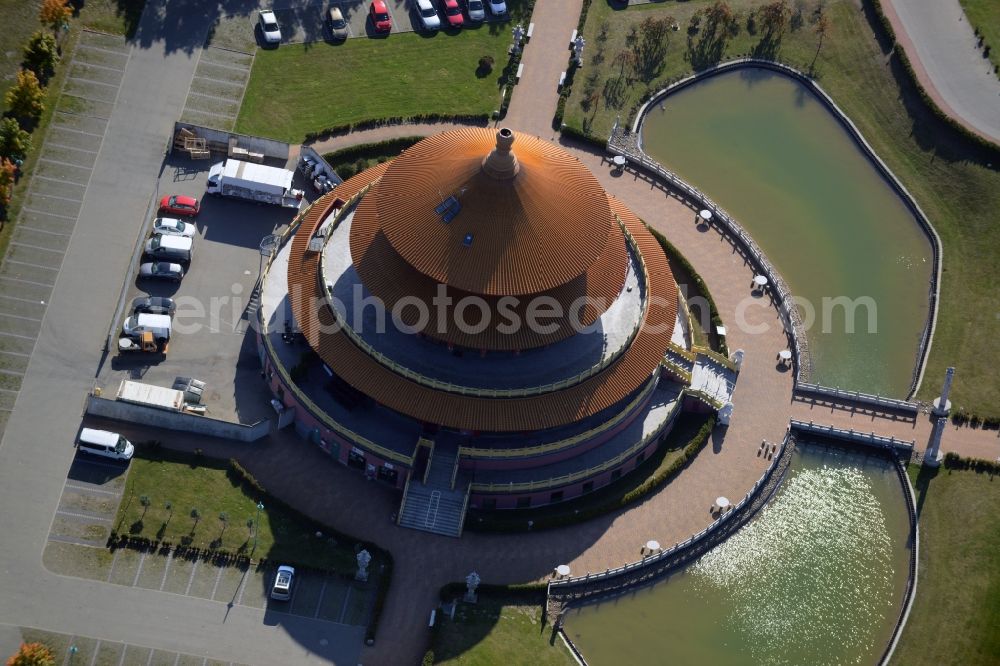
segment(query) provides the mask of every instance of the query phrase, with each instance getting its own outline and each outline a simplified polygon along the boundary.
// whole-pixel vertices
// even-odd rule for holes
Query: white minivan
[[[155,233],[147,242],[144,248],[144,254],[157,260],[188,262],[192,261],[193,251],[193,237],[168,234]]]
[[[137,339],[143,331],[150,331],[158,342],[169,342],[171,334],[171,315],[163,314],[139,313],[126,318],[122,327],[122,332],[124,336]]]
[[[83,428],[80,433],[78,441],[79,450],[90,454],[120,460],[130,460],[134,453],[134,446],[125,438],[117,433],[97,429]]]

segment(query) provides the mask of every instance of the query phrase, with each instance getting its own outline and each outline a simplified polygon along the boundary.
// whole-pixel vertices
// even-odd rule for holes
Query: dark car
[[[134,299],[132,303],[132,310],[133,314],[145,313],[174,315],[176,304],[172,298],[151,296],[141,296]]]

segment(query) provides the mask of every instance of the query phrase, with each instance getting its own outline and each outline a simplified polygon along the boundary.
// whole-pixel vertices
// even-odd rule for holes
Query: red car
[[[373,0],[370,6],[370,18],[376,32],[388,33],[391,29],[392,23],[391,17],[388,11],[386,3],[382,0]]]
[[[160,202],[159,213],[169,213],[173,215],[186,216],[196,216],[200,210],[200,204],[198,200],[192,197],[180,195],[169,195],[163,197]]]
[[[463,14],[457,0],[440,0],[441,11],[447,21],[450,28],[459,28],[463,26],[464,22]]]

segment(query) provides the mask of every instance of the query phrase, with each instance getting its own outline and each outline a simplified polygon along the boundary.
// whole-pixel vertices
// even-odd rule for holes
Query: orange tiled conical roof
[[[468,293],[492,296],[520,296],[548,291],[582,276],[601,255],[618,230],[605,193],[595,177],[579,161],[554,144],[524,134],[469,127],[429,137],[402,153],[385,171],[374,200],[379,227],[394,251],[416,270],[435,281]],[[457,198],[462,209],[447,223],[436,209],[451,195]],[[352,243],[352,253],[365,250]]]

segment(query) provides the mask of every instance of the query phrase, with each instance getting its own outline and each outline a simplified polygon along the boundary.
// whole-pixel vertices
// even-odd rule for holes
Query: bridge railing
[[[831,425],[824,425],[792,419],[789,424],[791,429],[806,433],[843,440],[873,447],[908,453],[912,451],[916,440],[905,440],[877,435],[872,432],[867,433],[853,430],[837,428]]]
[[[795,388],[796,393],[814,394],[836,399],[882,407],[907,412],[916,415],[919,411],[921,406],[917,403],[878,395],[855,391],[851,391],[804,382],[799,382]]]

